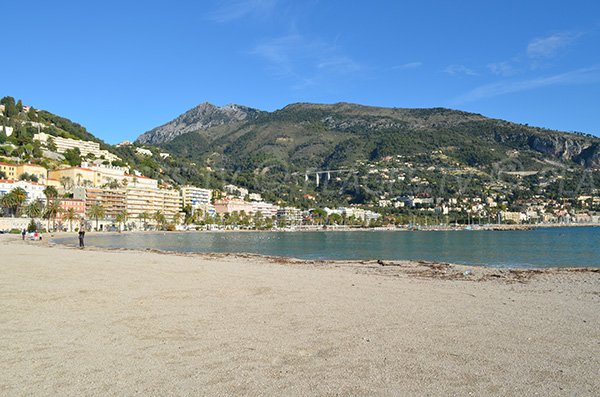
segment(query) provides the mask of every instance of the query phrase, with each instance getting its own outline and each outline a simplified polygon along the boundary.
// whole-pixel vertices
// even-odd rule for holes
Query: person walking
[[[80,229],[78,234],[79,242],[79,246],[80,248],[84,248],[84,243],[85,231],[84,229]]]

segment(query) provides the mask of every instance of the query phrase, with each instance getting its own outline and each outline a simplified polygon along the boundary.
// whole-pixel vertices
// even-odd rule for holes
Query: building
[[[138,147],[136,148],[135,149],[136,153],[146,156],[152,157],[153,155],[151,151],[150,150]]]
[[[31,164],[12,164],[8,163],[0,162],[0,171],[4,172],[6,176],[6,179],[18,179],[22,175],[26,173],[33,176],[37,177],[38,181],[42,182],[46,180],[48,176],[46,168],[39,165]]]
[[[251,214],[253,215],[259,212],[265,218],[271,218],[277,216],[277,211],[278,213],[279,208],[278,206],[270,203],[259,201],[251,201],[252,209]]]
[[[519,212],[501,211],[500,216],[502,220],[502,222],[517,223],[517,224],[522,222],[522,221],[526,220],[526,215]]]
[[[60,204],[61,210],[56,216],[56,221],[63,221],[66,217],[67,212],[72,209],[76,215],[76,219],[85,219],[86,211],[86,206],[84,200],[68,198],[62,198],[60,199],[56,199]]]
[[[39,182],[44,182],[48,177],[48,173],[47,169],[39,165],[33,164],[17,164],[16,167],[16,172],[17,178],[26,173],[27,174],[37,177]]]
[[[96,142],[79,140],[54,136],[42,132],[34,135],[33,139],[47,146],[50,139],[54,141],[58,153],[64,153],[66,150],[78,148],[82,156],[87,156],[88,154],[92,154],[98,158],[103,158],[109,161],[120,160],[120,158],[105,150],[100,149],[100,145]]]
[[[45,185],[35,182],[15,180],[0,179],[0,196],[10,192],[14,189],[19,187],[25,190],[26,194],[27,192],[26,205],[38,200],[46,201],[46,197],[44,193]]]
[[[85,202],[85,207],[86,219],[92,219],[92,216],[90,215],[91,207],[97,204],[103,207],[105,212],[104,218],[114,220],[119,213],[121,213],[127,209],[126,200],[126,195],[125,190],[94,188],[88,188],[78,187],[74,189],[74,198],[86,201]]]
[[[176,214],[180,214],[182,207],[182,201],[179,191],[171,189],[165,189],[141,187],[136,187],[129,185],[125,188],[126,194],[126,207],[128,215],[130,219],[138,219],[143,214],[149,217],[148,220],[152,220],[152,216],[158,211],[162,213],[168,221],[172,221]]]
[[[300,209],[293,207],[280,207],[277,212],[277,218],[281,221],[285,222],[287,224],[300,224],[303,219],[302,212]]]
[[[54,170],[48,172],[48,178],[59,181],[64,189],[69,191],[76,186],[97,186],[96,181],[96,173],[92,170],[88,168],[76,167],[70,167]]]
[[[212,190],[208,189],[199,188],[191,185],[186,185],[181,188],[181,193],[184,207],[189,205],[194,211],[211,203],[212,194]]]
[[[11,180],[18,179],[17,174],[16,165],[2,162],[0,162],[0,171],[4,173],[6,179]]]
[[[252,213],[253,208],[251,203],[245,201],[240,199],[221,199],[219,200],[215,200],[214,204],[215,210],[217,214],[229,214],[234,212],[241,213],[242,211],[248,214]]]
[[[227,193],[233,196],[237,197],[241,199],[244,199],[249,193],[248,189],[247,189],[233,185],[225,185],[223,189]]]

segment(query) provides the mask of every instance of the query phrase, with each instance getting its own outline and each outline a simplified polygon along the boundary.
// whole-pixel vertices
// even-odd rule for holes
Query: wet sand
[[[600,272],[586,270],[511,271],[414,262],[308,262],[243,255],[182,255],[128,251],[82,250],[19,240],[14,236],[0,235],[0,375],[0,395],[157,395],[503,395],[600,395]]]

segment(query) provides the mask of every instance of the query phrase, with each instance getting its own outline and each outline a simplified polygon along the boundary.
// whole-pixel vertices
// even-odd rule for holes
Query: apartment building
[[[48,174],[48,178],[54,180],[58,180],[60,184],[64,181],[72,186],[66,186],[66,190],[70,190],[73,186],[82,186],[86,185],[93,186],[97,186],[96,181],[96,172],[88,168],[76,167],[70,167],[49,171]]]
[[[258,201],[251,202],[252,209],[251,214],[254,215],[259,211],[264,218],[271,218],[277,216],[277,211],[278,213],[279,208],[278,206],[270,203]]]
[[[170,189],[165,189],[141,187],[136,187],[129,185],[126,188],[126,207],[130,219],[139,218],[140,214],[144,213],[150,216],[154,215],[158,211],[162,211],[167,220],[171,221],[175,215],[181,212],[182,204],[181,196],[179,191]]]
[[[236,212],[239,213],[244,212],[247,214],[251,214],[253,209],[252,204],[243,200],[239,199],[221,199],[219,200],[215,200],[214,204],[215,210],[217,214],[224,214]]]
[[[25,190],[27,196],[26,200],[26,204],[29,204],[34,201],[39,200],[45,201],[46,197],[44,193],[45,185],[39,183],[27,181],[0,179],[0,196],[10,192],[14,189],[19,187]]]
[[[6,179],[18,179],[22,175],[26,173],[30,175],[34,175],[38,178],[39,182],[41,182],[47,179],[47,170],[43,167],[38,165],[32,164],[12,164],[8,163],[0,162],[0,171],[4,172],[6,176]]]
[[[71,198],[62,198],[60,199],[56,199],[60,204],[62,211],[58,212],[56,216],[56,221],[62,221],[66,219],[67,213],[70,209],[73,209],[77,219],[85,219],[86,212],[86,208],[85,201],[83,200]],[[74,221],[75,225],[78,221]]]
[[[302,212],[300,209],[293,207],[283,207],[278,209],[277,214],[277,218],[283,221],[287,224],[300,224],[303,219]]]
[[[78,148],[82,156],[86,156],[91,153],[98,158],[103,158],[109,161],[120,160],[120,158],[105,150],[100,149],[99,143],[96,142],[79,140],[54,136],[42,132],[34,135],[33,139],[39,141],[46,146],[51,138],[56,146],[58,153],[64,153],[66,150]]]
[[[17,174],[16,165],[2,162],[0,162],[0,171],[1,171],[5,174],[5,178],[9,180],[17,179]]]
[[[74,198],[86,201],[85,202],[85,211],[87,219],[92,219],[90,213],[91,207],[96,204],[101,206],[104,208],[105,214],[104,218],[114,220],[118,214],[126,210],[127,209],[126,200],[126,194],[125,190],[94,188],[88,188],[78,187],[74,189]]]
[[[34,176],[38,178],[39,182],[43,182],[48,178],[48,174],[47,169],[39,165],[33,164],[17,164],[16,167],[16,172],[17,178],[26,173]]]
[[[199,188],[191,185],[186,185],[181,188],[181,193],[184,207],[188,205],[195,211],[197,209],[211,203],[212,194],[212,190],[208,189]]]

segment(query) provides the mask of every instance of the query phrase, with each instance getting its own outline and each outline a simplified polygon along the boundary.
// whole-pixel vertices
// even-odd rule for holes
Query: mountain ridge
[[[147,132],[138,138],[138,142],[158,145],[194,160],[201,160],[210,153],[220,153],[226,156],[234,156],[229,163],[254,157],[276,157],[293,165],[321,167],[330,165],[324,159],[334,160],[332,166],[343,165],[345,159],[372,159],[378,156],[415,153],[427,150],[447,150],[459,153],[457,160],[473,165],[501,159],[500,153],[512,149],[525,150],[589,167],[600,167],[600,138],[530,126],[486,117],[480,114],[445,108],[386,108],[341,102],[333,104],[293,103],[272,112],[263,111],[239,105],[232,105],[232,110],[217,107],[208,103],[201,104],[168,123]],[[355,155],[356,150],[363,151],[360,156]]]

